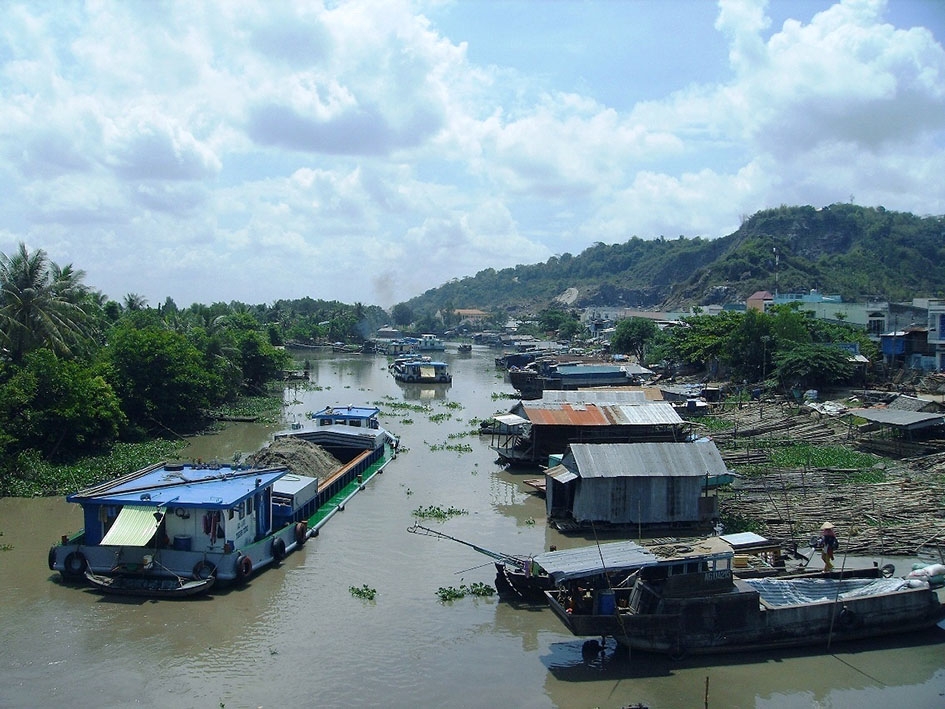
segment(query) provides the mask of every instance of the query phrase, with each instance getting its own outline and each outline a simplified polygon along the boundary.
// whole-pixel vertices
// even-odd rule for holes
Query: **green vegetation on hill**
[[[701,237],[645,240],[635,236],[621,244],[595,244],[576,256],[566,252],[543,263],[499,270],[488,269],[429,290],[403,304],[416,314],[455,308],[478,308],[493,312],[537,312],[568,288],[576,288],[580,294],[572,306],[611,305],[676,310],[687,306],[742,301],[755,291],[806,292],[814,288],[828,294],[838,294],[848,301],[879,299],[895,302],[918,296],[942,296],[945,282],[945,217],[924,217],[849,204],[835,204],[824,208],[783,206],[759,212],[747,219],[735,233],[712,241]]]

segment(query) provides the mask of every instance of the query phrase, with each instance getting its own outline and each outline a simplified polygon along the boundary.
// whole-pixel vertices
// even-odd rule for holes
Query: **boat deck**
[[[314,534],[337,512],[343,509],[346,502],[361,490],[366,482],[382,471],[392,458],[392,455],[384,455],[366,469],[361,475],[361,479],[356,478],[340,489],[335,494],[322,504],[308,520],[308,528]],[[345,474],[347,466],[344,466],[319,484],[319,489],[327,488],[338,478]]]

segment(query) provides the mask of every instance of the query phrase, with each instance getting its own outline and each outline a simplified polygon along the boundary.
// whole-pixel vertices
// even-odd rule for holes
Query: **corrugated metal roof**
[[[560,464],[548,469],[546,472],[546,476],[550,477],[561,483],[566,483],[579,477],[573,472],[563,465]]]
[[[639,568],[646,565],[656,564],[659,560],[653,553],[630,540],[542,553],[534,557],[534,561],[551,576],[556,583],[572,578],[578,578],[607,571]]]
[[[620,425],[625,426],[674,425],[683,423],[682,419],[669,402],[658,401],[636,404],[587,404],[547,402],[541,400],[522,402],[523,414],[535,425],[607,426]]]
[[[921,411],[934,402],[932,402],[922,399],[905,395],[898,395],[886,405],[889,410],[912,411]]]
[[[581,478],[626,477],[700,477],[725,473],[727,468],[715,444],[709,440],[689,443],[653,442],[618,444],[571,444],[570,450],[576,463],[578,474]]]
[[[945,415],[934,413],[927,413],[908,411],[893,410],[882,408],[873,408],[871,409],[851,409],[848,413],[873,422],[909,429],[920,429],[945,424]]]
[[[503,415],[497,415],[493,417],[497,422],[510,426],[513,426],[528,423],[528,420],[517,415],[513,414],[507,414]]]
[[[558,390],[543,390],[541,401],[545,403],[561,403],[566,402],[574,404],[584,404],[593,403],[598,405],[607,404],[642,404],[647,402],[647,394],[640,388],[634,390],[598,389]]]

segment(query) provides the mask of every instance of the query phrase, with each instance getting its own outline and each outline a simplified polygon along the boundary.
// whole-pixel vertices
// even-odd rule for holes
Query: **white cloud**
[[[930,29],[893,26],[894,6],[871,0],[848,0],[809,17],[769,19],[791,5],[722,0],[713,28],[672,10],[665,24],[695,47],[711,32],[729,42],[721,63],[695,80],[672,76],[674,91],[623,107],[607,104],[603,96],[627,95],[670,38],[635,36],[640,61],[590,72],[594,60],[615,54],[598,41],[622,35],[580,22],[622,9],[600,3],[593,13],[576,12],[569,2],[547,5],[546,27],[560,11],[574,37],[565,50],[589,72],[567,86],[555,84],[562,62],[505,66],[488,60],[492,36],[471,31],[460,41],[442,34],[432,19],[451,8],[438,2],[362,0],[326,4],[248,1],[194,3],[80,2],[64,6],[10,1],[0,8],[0,175],[6,191],[0,203],[0,252],[10,252],[19,240],[86,271],[88,284],[116,298],[135,291],[157,304],[170,294],[179,304],[236,300],[255,302],[306,296],[391,305],[441,283],[482,270],[535,262],[603,240],[728,234],[743,215],[781,203],[823,204],[847,199],[925,214],[945,212],[940,185],[945,159],[945,51]],[[524,27],[521,46],[545,46]],[[478,11],[502,15],[500,6],[486,3]]]

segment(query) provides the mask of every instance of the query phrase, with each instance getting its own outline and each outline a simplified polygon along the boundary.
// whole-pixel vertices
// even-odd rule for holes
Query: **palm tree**
[[[13,362],[20,362],[25,354],[40,347],[48,347],[58,355],[71,356],[75,345],[80,342],[85,334],[89,320],[83,306],[88,303],[89,288],[81,283],[85,275],[83,271],[73,269],[71,265],[61,268],[49,260],[45,251],[39,249],[30,254],[23,242],[11,257],[0,253],[0,350]]]

